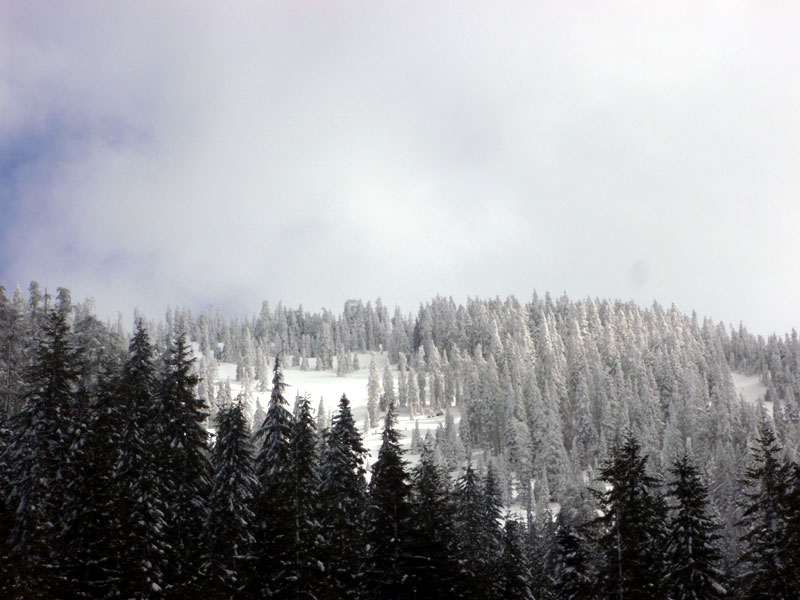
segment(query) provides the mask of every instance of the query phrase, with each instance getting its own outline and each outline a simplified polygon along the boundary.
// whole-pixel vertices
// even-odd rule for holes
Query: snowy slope
[[[764,402],[764,398],[766,394],[767,388],[761,381],[759,375],[747,375],[736,372],[731,372],[731,376],[737,395],[747,402],[756,405],[763,404],[771,416],[772,414],[772,402]]]
[[[367,461],[369,465],[376,460],[381,441],[381,427],[376,427],[365,433],[363,429],[367,408],[367,384],[372,353],[363,353],[358,355],[360,368],[343,377],[337,376],[335,370],[315,371],[315,359],[310,359],[311,370],[304,371],[287,365],[283,368],[284,380],[287,386],[286,397],[291,411],[296,395],[308,394],[311,399],[311,404],[316,412],[321,397],[327,411],[334,414],[343,393],[348,397],[356,424],[364,437],[364,444],[370,453]],[[242,384],[236,380],[236,365],[232,363],[219,363],[215,382],[224,382],[230,379],[232,392],[234,399],[242,390]],[[407,451],[410,447],[411,435],[414,428],[414,420],[410,418],[408,412],[401,410],[398,417],[397,428],[401,435],[401,442]],[[440,425],[444,426],[444,416],[428,417],[424,415],[419,418],[421,436],[424,437],[427,430],[434,431]],[[256,380],[253,384],[253,404],[247,407],[251,418],[255,409],[255,400],[259,400],[265,411],[270,397],[269,392],[259,392],[260,382]],[[388,359],[387,352],[374,354],[381,378]],[[461,416],[457,409],[452,409],[456,424]],[[396,386],[398,375],[396,367],[391,367]],[[413,455],[406,456],[412,464],[417,457]],[[291,357],[287,357],[286,363],[291,365]]]

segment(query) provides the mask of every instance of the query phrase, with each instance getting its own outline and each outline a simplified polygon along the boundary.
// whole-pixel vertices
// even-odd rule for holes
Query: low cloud
[[[798,326],[800,238],[797,234],[800,136],[796,120],[799,17],[787,7],[727,3],[711,7],[683,1],[658,8],[629,3],[557,5],[546,3],[345,3],[131,3],[85,2],[67,5],[11,1],[0,15],[0,179],[4,214],[0,281],[8,287],[33,279],[97,298],[98,311],[109,315],[138,306],[156,316],[169,304],[222,305],[231,312],[256,312],[262,300],[338,308],[349,297],[374,298],[411,310],[433,294],[529,297],[533,289],[671,304],[765,332]]]

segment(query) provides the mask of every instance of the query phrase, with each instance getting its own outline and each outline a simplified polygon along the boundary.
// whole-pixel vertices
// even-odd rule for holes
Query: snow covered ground
[[[388,360],[387,352],[381,353],[362,353],[358,355],[360,369],[354,371],[342,377],[336,375],[335,370],[315,371],[315,359],[310,359],[310,370],[303,371],[296,367],[284,366],[283,370],[284,378],[287,388],[285,395],[291,411],[296,395],[308,394],[315,412],[318,406],[320,398],[324,400],[325,410],[335,414],[341,395],[346,394],[350,402],[355,421],[364,438],[364,444],[370,453],[366,462],[371,465],[376,459],[381,442],[382,424],[364,433],[364,423],[367,410],[367,386],[370,363],[374,355],[381,379]],[[234,398],[242,391],[242,383],[236,380],[236,365],[232,363],[219,363],[216,382],[230,381],[232,394]],[[401,436],[401,441],[405,449],[409,451],[414,424],[407,410],[400,409],[398,417],[397,428]],[[423,414],[419,419],[420,432],[423,439],[428,430],[435,431],[439,425],[444,425],[444,416],[427,416]],[[260,382],[256,381],[253,384],[253,404],[249,408],[251,418],[258,400],[265,411],[269,400],[270,392],[259,392]],[[460,417],[458,409],[451,409],[457,424]],[[398,376],[396,367],[391,367],[396,387]],[[416,462],[417,456],[408,454],[406,458],[412,463]],[[291,366],[291,357],[287,357],[286,364]]]
[[[772,402],[764,402],[764,398],[766,394],[767,388],[761,381],[759,375],[747,375],[732,371],[731,376],[737,395],[747,402],[757,405],[763,403],[771,416],[773,408]]]

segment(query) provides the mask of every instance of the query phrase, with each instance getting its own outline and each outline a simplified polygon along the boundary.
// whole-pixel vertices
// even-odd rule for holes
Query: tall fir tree
[[[63,538],[66,542],[64,561],[65,577],[62,586],[63,597],[84,598],[99,598],[112,597],[116,593],[119,576],[121,547],[119,541],[122,489],[115,470],[121,449],[124,408],[120,381],[122,364],[115,351],[100,357],[97,384],[90,390],[84,390],[86,404],[75,424],[77,431],[72,439],[81,440],[76,446],[74,478],[71,483],[72,490],[63,507]]]
[[[396,399],[395,397],[394,382],[389,362],[386,364],[383,375],[383,393],[380,398],[379,405],[379,410],[383,411],[387,410],[389,406],[395,403]]]
[[[414,587],[409,578],[411,557],[409,553],[408,543],[411,524],[410,495],[410,484],[402,449],[399,442],[399,434],[395,427],[396,416],[394,404],[390,403],[387,411],[378,458],[373,466],[369,489],[369,500],[367,534],[367,552],[364,571],[364,590],[363,597],[367,600],[400,600],[414,597]]]
[[[203,526],[207,518],[207,500],[209,492],[208,432],[204,426],[207,416],[205,403],[197,394],[198,378],[193,370],[193,363],[185,332],[179,331],[168,350],[164,361],[165,371],[155,406],[153,421],[159,453],[158,466],[165,504],[166,533],[176,554],[170,566],[167,593],[172,598],[196,598],[202,584],[197,576],[202,547],[201,540]]]
[[[253,471],[253,451],[249,427],[241,406],[241,402],[237,401],[231,405],[220,407],[216,419],[217,435],[212,454],[213,475],[208,507],[208,515],[203,530],[204,547],[201,573],[206,580],[211,598],[246,598],[244,588],[249,567],[252,563],[255,539],[253,535],[254,519],[253,505],[256,483]]]
[[[324,454],[322,458],[320,489],[320,519],[322,530],[322,560],[325,567],[320,597],[332,600],[357,597],[360,584],[358,576],[364,557],[364,515],[367,505],[364,459],[367,452],[354,422],[348,398],[343,394],[326,439]]]
[[[11,590],[14,584],[11,557],[11,529],[13,521],[13,514],[8,500],[10,493],[11,464],[8,450],[11,443],[11,430],[8,424],[8,414],[0,409],[0,589]]]
[[[795,572],[797,548],[791,543],[790,514],[798,509],[790,505],[791,495],[789,485],[791,474],[790,466],[783,457],[772,426],[763,418],[759,425],[759,435],[752,450],[752,464],[745,470],[743,511],[740,525],[746,529],[741,541],[747,545],[739,561],[742,568],[739,583],[747,599],[757,600],[770,598],[776,600],[786,600],[800,598],[800,573]]]
[[[483,484],[472,465],[468,463],[462,477],[457,481],[455,493],[456,507],[455,527],[458,542],[457,555],[460,567],[459,580],[459,594],[466,599],[495,598],[501,582],[494,575],[499,562],[502,549],[501,532],[497,519],[498,506],[496,498],[488,498],[486,491],[494,487],[494,483]]]
[[[154,422],[156,395],[158,386],[153,358],[153,350],[143,322],[138,318],[134,334],[129,345],[129,355],[123,370],[121,388],[126,409],[123,415],[124,427],[121,433],[119,453],[115,470],[121,496],[119,515],[120,528],[118,540],[120,549],[119,584],[119,596],[140,600],[163,597],[167,584],[168,563],[175,555],[175,550],[170,544],[166,532],[164,488],[159,479],[160,469],[156,431]]]
[[[69,482],[73,479],[75,449],[72,437],[76,430],[78,375],[75,369],[77,359],[70,337],[68,297],[61,305],[41,316],[41,336],[35,343],[33,361],[26,374],[26,388],[22,409],[13,417],[11,438],[8,453],[10,464],[8,501],[14,518],[11,528],[12,587],[8,594],[13,598],[45,598],[57,596],[60,581],[64,575],[59,568],[61,564],[60,510],[67,499]]]
[[[603,464],[598,480],[607,485],[605,490],[594,491],[601,515],[594,520],[598,536],[597,541],[601,557],[598,597],[621,600],[628,597],[664,598],[662,580],[665,570],[663,551],[666,526],[666,509],[664,501],[658,493],[659,480],[647,473],[647,457],[641,455],[640,444],[629,431],[621,443],[613,446],[610,455]]]
[[[448,599],[457,597],[456,582],[458,571],[455,554],[455,532],[453,527],[454,507],[448,493],[445,478],[436,463],[433,448],[429,441],[422,445],[420,462],[415,466],[412,475],[412,488],[410,550],[412,557],[410,577],[418,597],[424,595],[434,598]]]
[[[724,597],[727,591],[723,585],[723,575],[719,567],[721,554],[717,544],[720,537],[717,533],[719,527],[710,516],[708,510],[708,493],[697,468],[685,453],[674,464],[670,471],[672,479],[669,485],[669,495],[673,500],[668,526],[666,579],[669,600],[695,600],[699,598],[712,600]]]
[[[503,600],[535,600],[531,590],[530,571],[524,540],[524,525],[510,516],[506,517],[503,533],[503,548],[500,563],[499,575],[502,579],[502,593],[497,597]]]
[[[291,473],[292,450],[290,443],[292,419],[285,396],[285,387],[279,354],[274,363],[271,395],[265,419],[254,435],[258,449],[255,460],[255,471],[257,482],[255,513],[255,558],[249,591],[256,598],[283,597],[288,591],[287,573],[293,541],[292,522],[293,509],[289,491],[293,485]]]
[[[378,425],[378,407],[381,395],[381,384],[374,355],[370,363],[367,387],[368,395],[367,414],[369,420],[370,428]]]
[[[291,546],[286,574],[290,584],[286,597],[297,598],[315,598],[318,594],[322,575],[321,562],[321,527],[318,519],[319,503],[319,474],[317,460],[317,433],[308,395],[304,395],[299,399],[289,438],[291,455],[289,471],[291,486],[283,492],[289,496],[291,504],[290,526],[292,535]]]
[[[576,526],[560,513],[556,532],[555,563],[555,569],[553,579],[553,595],[556,600],[590,600],[594,598],[594,584],[596,577],[591,549],[588,541],[581,528]]]

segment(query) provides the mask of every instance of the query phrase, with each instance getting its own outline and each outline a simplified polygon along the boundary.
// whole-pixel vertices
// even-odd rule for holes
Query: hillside
[[[579,544],[591,558],[586,569],[603,569],[613,578],[614,545],[625,541],[638,579],[655,580],[682,561],[660,537],[685,535],[682,502],[691,502],[693,544],[708,546],[708,576],[716,590],[719,562],[728,581],[749,576],[740,561],[758,562],[748,549],[779,542],[778,554],[794,545],[800,469],[797,465],[800,347],[796,334],[765,339],[656,305],[645,309],[629,303],[534,296],[524,305],[515,299],[471,300],[464,307],[441,297],[421,306],[417,315],[389,314],[384,305],[349,301],[341,315],[263,306],[259,316],[231,319],[215,314],[168,310],[164,322],[136,319],[134,335],[95,319],[90,304],[72,305],[68,290],[61,288],[55,301],[32,287],[28,298],[0,296],[2,407],[0,432],[0,481],[8,530],[0,537],[18,598],[51,585],[42,574],[59,568],[77,593],[86,593],[86,577],[108,592],[122,580],[131,596],[144,584],[151,594],[167,588],[191,595],[199,583],[186,573],[206,572],[223,598],[235,587],[231,572],[263,592],[275,581],[296,589],[356,589],[355,576],[370,581],[400,555],[432,590],[448,581],[466,598],[507,558],[504,582],[523,581],[540,592],[569,585],[567,544]],[[613,532],[619,510],[637,514],[642,531],[621,537]],[[781,536],[759,539],[762,519],[784,522]],[[128,557],[114,550],[117,538],[140,553]],[[589,540],[565,539],[573,526],[591,533]],[[421,552],[438,568],[413,566]],[[237,563],[246,547],[253,571]],[[560,583],[549,582],[549,568],[560,569]],[[401,572],[393,585],[415,587]],[[786,573],[794,569],[793,555],[786,555]],[[332,568],[336,581],[318,578]],[[475,571],[455,577],[465,564]],[[353,557],[342,548],[360,547]],[[784,512],[767,515],[770,505]]]

